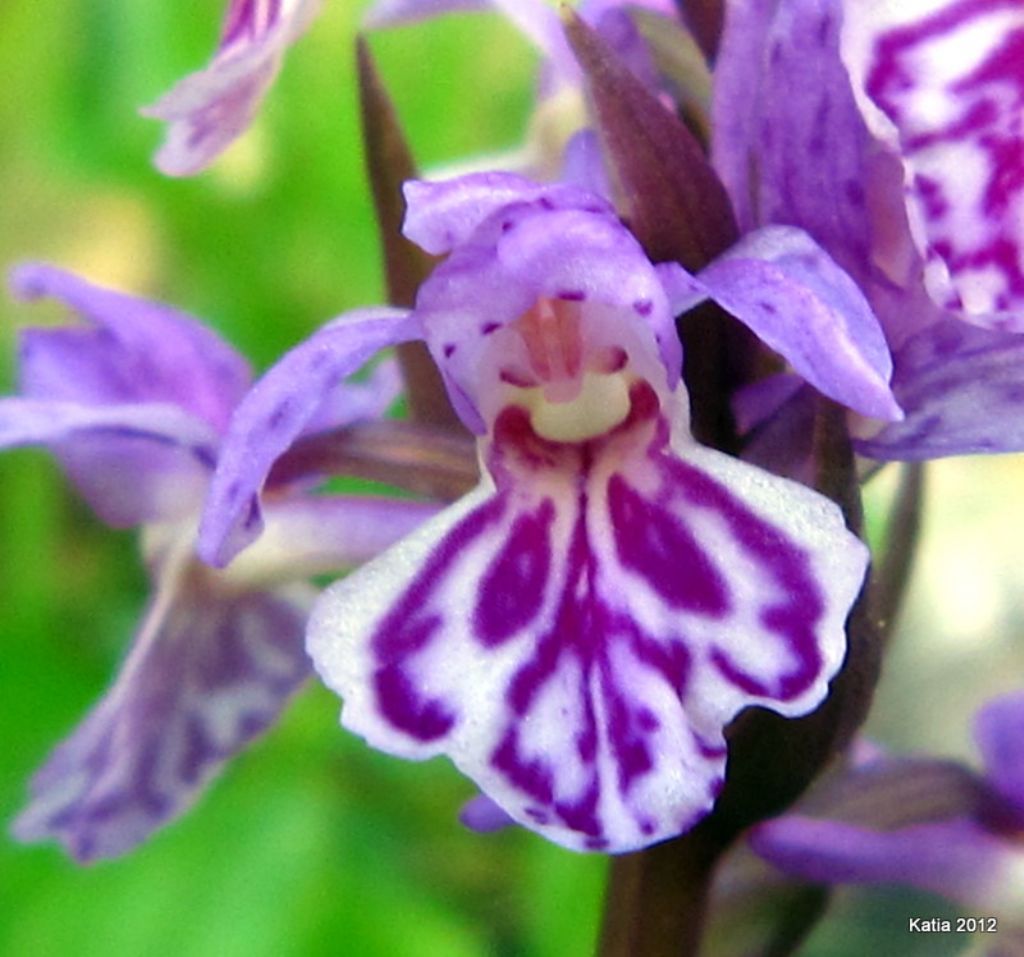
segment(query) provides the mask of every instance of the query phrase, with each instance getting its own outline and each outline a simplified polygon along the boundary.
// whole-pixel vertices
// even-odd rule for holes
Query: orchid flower
[[[954,762],[914,757],[900,758],[884,756],[847,772],[808,796],[788,814],[756,827],[749,841],[755,851],[783,872],[803,880],[824,883],[903,883],[944,896],[984,914],[1011,918],[1019,924],[1024,898],[1024,696],[1020,692],[995,699],[978,711],[974,733],[985,766],[981,775]]]
[[[316,497],[303,489],[278,485],[273,491],[265,536],[230,568],[219,572],[200,563],[194,552],[197,518],[230,416],[249,386],[250,374],[244,359],[200,323],[167,307],[104,289],[54,267],[28,264],[13,274],[13,289],[22,298],[52,297],[68,305],[85,323],[65,328],[32,328],[21,333],[20,396],[0,398],[0,446],[43,445],[53,450],[74,484],[104,521],[116,527],[138,527],[153,590],[133,645],[112,687],[33,778],[31,802],[13,825],[16,836],[29,841],[56,838],[81,862],[122,854],[185,810],[225,762],[273,722],[311,670],[303,648],[304,622],[316,593],[307,577],[360,563],[409,531],[435,510],[429,505],[376,498]],[[368,383],[325,390],[314,427],[335,429],[383,413],[397,393],[393,368],[384,365]]]
[[[836,348],[836,331],[866,323],[870,314],[851,283],[805,237],[769,234],[762,248],[693,277],[676,264],[653,266],[606,201],[580,188],[494,173],[406,185],[406,234],[430,253],[449,255],[420,288],[414,311],[404,315],[343,318],[329,325],[271,369],[238,408],[219,459],[200,534],[200,554],[223,563],[257,531],[265,479],[277,455],[305,425],[324,382],[347,373],[384,345],[424,337],[442,373],[453,406],[476,438],[484,475],[478,487],[399,544],[328,589],[312,613],[307,646],[322,679],[344,698],[342,723],[382,750],[416,760],[446,753],[508,816],[558,843],[580,850],[628,851],[680,833],[709,811],[722,784],[727,753],[724,729],[741,708],[757,704],[791,717],[815,709],[844,656],[844,622],[865,573],[867,554],[832,503],[810,490],[698,445],[691,437],[674,316],[681,303],[713,295],[767,332],[775,314],[775,345],[811,367],[835,392],[892,403],[871,357]]]
[[[713,117],[715,165],[731,195],[742,229],[785,223],[805,229],[857,283],[881,321],[894,356],[893,392],[907,416],[895,424],[863,426],[858,451],[879,459],[917,459],[1024,448],[1024,424],[1019,397],[1024,386],[1024,366],[1019,362],[1024,296],[1020,287],[1022,230],[1020,165],[1022,92],[1021,57],[1014,55],[1024,21],[1018,4],[943,0],[898,4],[858,0],[731,0],[716,70]]]

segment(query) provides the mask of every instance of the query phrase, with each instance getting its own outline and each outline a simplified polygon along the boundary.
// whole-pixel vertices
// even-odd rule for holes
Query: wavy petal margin
[[[415,760],[446,753],[513,819],[572,849],[625,852],[680,833],[709,811],[723,782],[726,757],[724,726],[742,707],[758,703],[787,715],[804,714],[821,701],[845,651],[844,622],[866,570],[867,549],[845,529],[838,508],[807,489],[691,444],[670,450],[667,427],[650,386],[637,384],[632,394],[633,410],[624,424],[604,437],[580,444],[549,443],[534,434],[524,411],[511,407],[499,418],[486,460],[495,483],[487,482],[394,548],[330,589],[316,605],[308,633],[308,648],[322,679],[345,699],[341,722],[383,750]]]

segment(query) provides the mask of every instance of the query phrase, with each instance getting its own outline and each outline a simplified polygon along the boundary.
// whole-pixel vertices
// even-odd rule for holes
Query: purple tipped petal
[[[765,343],[785,357],[799,374],[828,396],[865,415],[890,420],[903,416],[887,384],[893,367],[882,329],[862,293],[852,281],[805,232],[791,227],[767,227],[750,234],[699,273],[695,282],[730,313],[750,327]]]
[[[31,782],[32,799],[13,825],[14,835],[23,841],[59,840],[76,860],[87,862],[125,853],[186,810],[227,760],[271,725],[310,670],[302,648],[302,631],[312,590],[297,585],[290,591],[219,595],[194,584],[203,573],[186,559],[163,584],[139,632],[136,642],[113,687],[65,742],[56,749]]]
[[[213,467],[219,438],[207,425],[173,405],[137,404],[87,406],[76,403],[15,398],[0,399],[0,448],[39,443],[52,448],[78,489],[103,520],[114,527],[128,527],[147,522],[178,519],[194,512],[201,501]]]
[[[637,383],[628,420],[604,436],[582,443],[556,443],[538,437],[523,410],[512,406],[500,415],[486,459],[496,486],[484,485],[393,549],[328,590],[313,613],[307,643],[321,677],[344,697],[343,723],[382,749],[418,759],[444,752],[516,821],[574,849],[618,852],[636,848],[684,831],[711,808],[723,780],[726,756],[723,728],[742,707],[760,703],[788,715],[804,713],[819,703],[844,654],[844,619],[865,571],[866,549],[845,530],[836,507],[807,490],[691,444],[673,453],[653,389]]]
[[[80,402],[89,405],[125,403],[172,403],[221,432],[226,426],[232,410],[250,384],[248,363],[216,334],[190,316],[163,305],[95,285],[71,273],[45,264],[26,264],[11,271],[10,289],[19,299],[55,298],[69,307],[89,325],[62,329],[33,329],[23,333],[20,357],[22,392],[30,398]]]
[[[343,379],[354,372],[383,347],[420,337],[419,326],[415,318],[398,309],[356,310],[329,323],[308,340],[290,351],[258,381],[237,409],[223,444],[200,528],[199,553],[212,565],[222,566],[258,536],[262,526],[259,495],[273,462],[318,418]]]
[[[164,143],[156,155],[154,164],[169,176],[187,176],[200,172],[248,128],[278,71],[287,48],[301,36],[319,10],[319,0],[233,0],[227,12],[220,46],[207,67],[186,77],[156,103],[142,110],[143,115],[166,121],[169,125]]]
[[[985,766],[986,779],[1009,804],[1016,813],[1018,828],[1024,828],[1024,694],[1018,693],[998,698],[990,702],[978,712],[975,722],[975,735]]]
[[[961,322],[949,320],[931,325],[911,339],[896,355],[896,370],[893,382],[894,394],[907,415],[903,421],[886,426],[880,433],[855,445],[859,453],[876,459],[916,461],[944,456],[1024,450],[1024,336],[973,327]]]
[[[883,832],[847,824],[796,815],[789,815],[757,827],[750,841],[756,851],[786,873],[807,881],[825,883],[902,883],[940,894],[970,907],[980,907],[987,913],[1019,914],[1024,901],[1024,849],[966,819],[924,824]]]
[[[926,263],[926,280],[934,300],[945,308],[963,311],[971,320],[998,328],[1024,329],[1024,184],[1021,160],[1024,138],[1020,117],[1024,102],[1024,9],[1017,0],[932,0],[903,4],[876,1],[844,3],[843,53],[872,130],[899,152],[904,165],[908,210],[916,243]]]

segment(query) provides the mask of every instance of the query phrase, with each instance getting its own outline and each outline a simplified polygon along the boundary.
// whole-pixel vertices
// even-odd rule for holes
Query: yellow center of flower
[[[553,441],[570,442],[583,441],[607,433],[627,417],[630,408],[629,388],[635,377],[627,372],[626,354],[620,349],[609,348],[585,349],[581,331],[581,304],[576,301],[542,298],[517,320],[517,328],[526,348],[530,369],[528,378],[537,384],[516,388],[516,402],[530,411],[531,423],[537,434]]]

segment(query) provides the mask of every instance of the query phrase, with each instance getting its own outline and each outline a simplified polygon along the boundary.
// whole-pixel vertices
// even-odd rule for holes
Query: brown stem
[[[402,184],[416,176],[416,167],[392,102],[379,76],[365,40],[356,40],[362,128],[367,172],[377,220],[389,302],[397,306],[413,307],[419,286],[434,268],[435,260],[402,235],[405,206]],[[399,345],[396,350],[405,381],[410,417],[413,421],[459,429],[461,425],[448,400],[442,379],[424,343],[413,342]]]
[[[598,949],[599,957],[689,957],[698,953],[704,925],[704,915],[715,863],[721,850],[713,836],[707,829],[698,827],[683,836],[636,853],[612,858],[606,894],[605,918]]]

